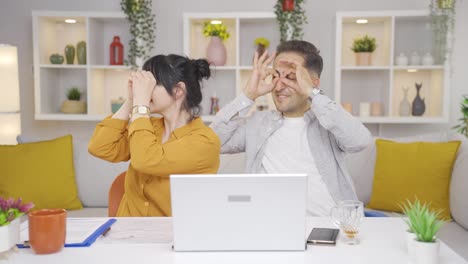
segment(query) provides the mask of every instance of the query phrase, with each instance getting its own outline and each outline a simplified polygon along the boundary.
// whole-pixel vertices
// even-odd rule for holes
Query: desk
[[[107,237],[101,237],[90,248],[65,248],[59,253],[48,255],[34,255],[30,249],[22,249],[10,255],[9,259],[0,263],[18,264],[27,263],[43,264],[64,263],[70,264],[77,263],[115,263],[136,264],[146,263],[183,264],[187,263],[196,264],[246,264],[251,263],[260,264],[264,263],[273,264],[315,263],[364,264],[409,263],[406,251],[406,226],[401,218],[364,218],[361,229],[359,245],[347,245],[342,241],[341,232],[336,246],[309,246],[305,252],[172,252],[170,240],[171,232],[171,218],[119,218],[112,228]],[[440,252],[440,264],[468,264],[468,263],[443,243],[441,243]],[[329,218],[308,218],[307,225],[307,234],[315,227],[334,227]]]

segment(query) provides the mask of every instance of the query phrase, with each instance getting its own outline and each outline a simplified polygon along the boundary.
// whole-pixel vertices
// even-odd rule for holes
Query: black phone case
[[[313,228],[307,240],[308,245],[309,244],[319,244],[332,245],[336,244],[336,241],[338,233],[339,233],[339,229],[329,228]]]

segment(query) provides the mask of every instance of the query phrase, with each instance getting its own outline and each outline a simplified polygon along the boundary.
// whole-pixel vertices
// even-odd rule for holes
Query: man
[[[346,152],[358,152],[371,143],[371,134],[361,123],[319,90],[323,62],[318,50],[312,43],[294,40],[282,43],[277,48],[276,54],[269,56],[266,51],[260,58],[255,54],[252,74],[243,93],[221,110],[217,115],[211,126],[219,136],[222,144],[221,153],[246,152],[246,173],[308,173],[308,215],[328,216],[332,206],[342,200],[357,199],[352,180],[346,171],[344,159]],[[271,92],[277,111],[266,111],[256,112],[250,116],[246,116],[257,97]],[[274,60],[273,69],[267,67]]]

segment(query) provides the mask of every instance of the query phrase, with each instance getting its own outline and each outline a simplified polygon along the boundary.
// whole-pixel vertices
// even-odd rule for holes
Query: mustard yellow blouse
[[[163,118],[139,118],[130,124],[126,121],[108,117],[98,124],[90,141],[88,149],[91,154],[99,158],[112,162],[131,161],[125,178],[125,193],[118,209],[117,216],[171,216],[170,187],[169,175],[174,174],[204,174],[217,173],[219,165],[220,145],[219,139],[212,129],[207,127],[199,117],[195,119],[186,125],[173,131],[169,140],[162,144],[162,137],[164,129]]]

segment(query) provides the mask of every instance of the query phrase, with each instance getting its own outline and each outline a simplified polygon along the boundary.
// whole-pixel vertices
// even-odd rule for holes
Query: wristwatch
[[[323,94],[323,91],[321,89],[317,88],[313,87],[315,88],[312,88],[312,90],[309,96],[309,101],[312,101],[313,97],[318,94]]]
[[[134,114],[149,115],[150,113],[150,108],[148,106],[144,105],[136,105],[138,106],[133,106],[132,111],[133,112],[130,114],[134,115]]]

